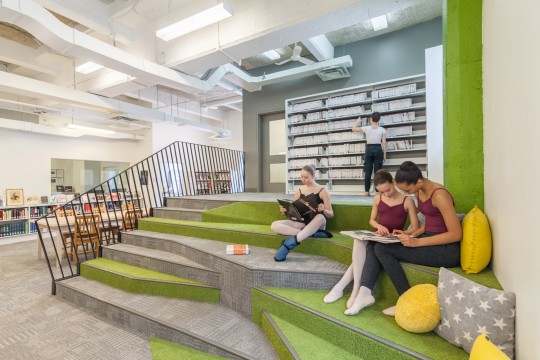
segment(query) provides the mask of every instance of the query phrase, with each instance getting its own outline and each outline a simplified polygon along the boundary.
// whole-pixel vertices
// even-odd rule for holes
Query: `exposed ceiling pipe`
[[[226,77],[250,92],[260,90],[261,86],[281,81],[294,79],[315,74],[317,70],[322,70],[331,66],[341,66],[348,67],[352,66],[352,60],[349,55],[321,62],[315,64],[277,72],[263,77],[259,76],[255,77],[230,64],[220,66],[207,81],[203,80],[176,71],[127,52],[65,25],[44,8],[31,0],[2,0],[0,7],[0,20],[21,27],[32,34],[45,44],[62,54],[66,54],[73,57],[87,59],[104,66],[137,78],[139,82],[159,84],[171,88],[192,93],[209,91],[215,86],[229,73],[233,76]]]
[[[205,131],[211,131],[219,133],[223,133],[229,130],[173,116],[169,114],[156,110],[125,102],[63,87],[41,81],[20,76],[10,73],[0,72],[0,91],[8,92],[24,96],[57,102],[66,103],[76,107],[100,111],[104,113],[104,118],[121,115],[135,119],[151,122],[160,122],[183,123]]]

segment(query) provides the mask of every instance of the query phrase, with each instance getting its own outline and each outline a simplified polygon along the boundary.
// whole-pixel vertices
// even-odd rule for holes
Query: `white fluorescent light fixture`
[[[70,129],[81,130],[98,133],[111,135],[116,133],[115,131],[109,130],[101,129],[90,127],[74,124],[68,124],[68,128]]]
[[[217,5],[170,25],[156,31],[156,35],[162,39],[168,41],[217,22],[232,16],[232,10],[223,3]]]
[[[270,50],[265,52],[262,54],[271,60],[275,60],[280,59],[281,56],[280,55],[276,50]]]
[[[103,66],[92,62],[87,62],[85,63],[80,65],[75,68],[76,71],[80,73],[87,74],[98,70],[102,68],[103,68]]]
[[[386,15],[382,15],[371,19],[372,24],[374,31],[378,31],[387,28],[388,26]]]

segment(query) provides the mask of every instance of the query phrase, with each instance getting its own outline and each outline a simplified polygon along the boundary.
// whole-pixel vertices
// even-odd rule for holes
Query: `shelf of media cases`
[[[286,100],[286,111],[288,138],[287,165],[289,173],[286,186],[286,193],[293,193],[301,184],[299,177],[300,169],[309,163],[317,168],[317,181],[324,181],[329,190],[336,193],[353,194],[362,194],[364,178],[363,168],[366,142],[365,135],[361,132],[352,132],[353,126],[369,126],[372,113],[377,111],[382,115],[379,124],[386,129],[387,149],[387,159],[383,166],[393,173],[404,160],[416,161],[423,172],[427,173],[427,124],[426,85],[424,74],[415,76],[310,95]]]

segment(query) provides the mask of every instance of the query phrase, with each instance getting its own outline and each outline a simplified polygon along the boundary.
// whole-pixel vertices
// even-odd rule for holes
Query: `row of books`
[[[320,146],[317,146],[313,147],[295,148],[289,149],[289,156],[290,158],[301,157],[310,156],[323,155],[324,153],[324,147]]]
[[[356,141],[365,139],[365,134],[362,132],[358,132],[346,131],[348,132],[344,132],[330,133],[328,137],[329,142],[335,142],[352,141]]]
[[[2,221],[6,221],[20,219],[26,219],[27,217],[27,209],[25,208],[19,208],[17,209],[12,209],[0,210],[0,220]]]
[[[328,154],[330,155],[349,154],[356,154],[365,152],[366,144],[367,143],[344,143],[346,144],[329,145],[328,148]]]
[[[373,90],[371,94],[372,99],[377,99],[391,97],[404,95],[414,93],[418,90],[415,82],[411,84],[407,84],[399,86],[381,89],[377,90]]]
[[[26,222],[13,222],[15,223],[0,224],[0,237],[4,237],[9,236],[18,235],[27,233],[28,223]]]
[[[360,92],[362,93],[357,93],[340,96],[335,97],[331,97],[327,99],[327,106],[337,106],[344,105],[361,102],[362,101],[366,101],[368,97],[366,92]]]
[[[361,166],[363,159],[363,157],[359,155],[349,156],[326,157],[318,159],[317,158],[297,159],[291,159],[289,162],[289,169],[300,169],[306,165],[312,165],[316,167],[329,167],[352,166]]]
[[[314,158],[305,158],[301,159],[293,159],[289,160],[288,164],[290,169],[301,169],[303,166],[308,165],[312,165],[316,167],[319,167],[320,162],[318,159]],[[322,158],[325,159],[327,158]]]
[[[297,180],[301,179],[301,171],[299,170],[291,170],[293,171],[289,171],[289,179],[292,180]],[[316,175],[316,178],[322,179],[320,170],[316,170],[315,177]]]
[[[412,139],[407,139],[409,140],[388,141],[387,144],[387,150],[409,150],[413,148]]]
[[[290,128],[290,134],[293,135],[301,134],[305,133],[326,132],[328,131],[329,127],[328,128],[328,123],[317,123],[313,124],[303,125],[298,126],[294,126]]]
[[[376,103],[375,102],[372,106],[372,112],[379,111],[400,110],[412,107],[412,99],[410,98],[404,98],[406,99],[401,99],[384,102]]]
[[[305,111],[310,109],[319,108],[324,106],[324,104],[323,100],[315,100],[306,102],[302,103],[294,104],[289,104],[288,107],[288,112],[294,112]]]
[[[328,171],[328,177],[332,179],[359,179],[363,178],[363,170],[361,169],[332,169]]]
[[[35,207],[31,207],[30,210],[30,218],[38,218],[51,212],[57,207],[55,206],[37,206]]]
[[[390,128],[386,129],[386,137],[389,138],[395,137],[402,136],[412,135],[412,126],[410,125],[408,126],[402,126]]]
[[[293,138],[293,144],[291,144],[297,146],[300,145],[304,145],[321,144],[328,143],[329,138],[328,134],[320,134],[318,135],[303,136]]]

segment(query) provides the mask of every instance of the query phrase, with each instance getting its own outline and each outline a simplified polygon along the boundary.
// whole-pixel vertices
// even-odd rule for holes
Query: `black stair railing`
[[[57,207],[52,211],[35,221],[40,243],[52,280],[52,295],[56,293],[56,281],[80,275],[80,262],[100,256],[102,246],[121,242],[121,233],[137,229],[137,219],[152,215],[152,208],[165,206],[165,198],[175,197],[245,192],[245,153],[240,151],[183,142],[175,142],[70,201]]]

